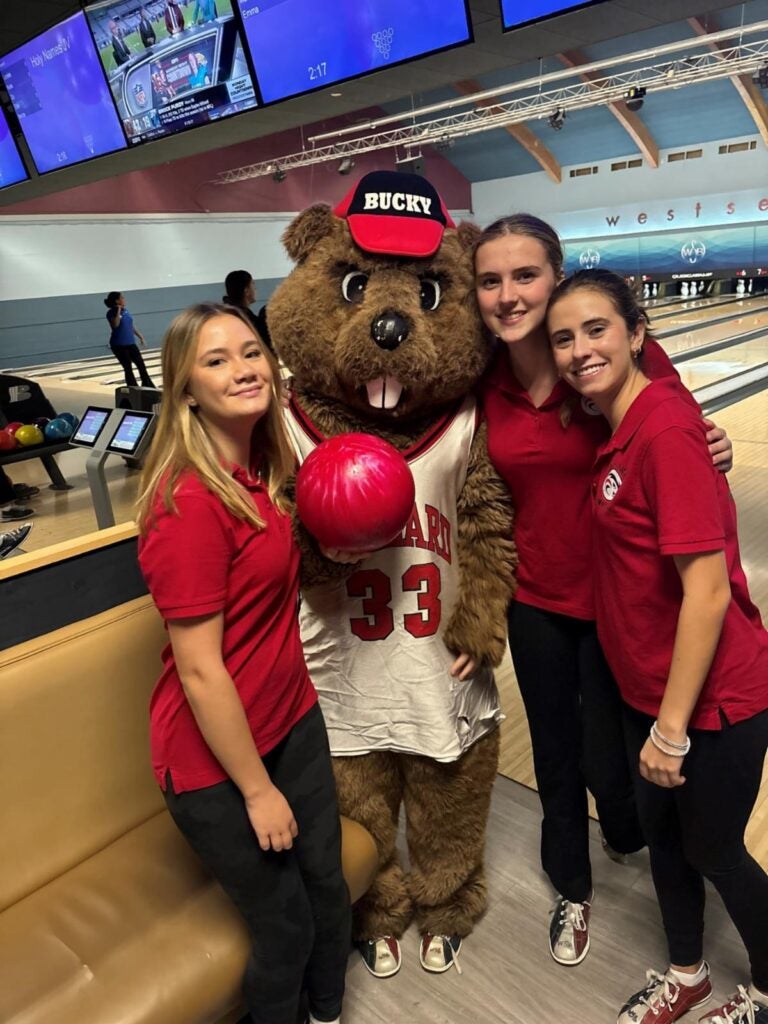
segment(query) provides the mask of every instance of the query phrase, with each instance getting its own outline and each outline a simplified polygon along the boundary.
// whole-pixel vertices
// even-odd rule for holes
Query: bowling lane
[[[676,364],[676,368],[684,384],[692,391],[762,364],[768,363],[768,331],[763,337],[682,362]]]
[[[768,338],[768,310],[751,313],[748,309],[743,315],[731,320],[708,325],[704,312],[698,323],[693,323],[690,330],[667,338],[660,332],[659,340],[669,355],[691,351],[706,344],[737,337],[763,328]],[[728,358],[730,350],[726,349],[714,355],[719,358]],[[652,324],[650,333],[654,334]]]
[[[663,338],[667,332],[689,326],[693,327],[701,324],[708,324],[713,321],[724,323],[729,322],[740,325],[742,319],[756,315],[768,309],[768,294],[732,302],[727,305],[718,307],[694,308],[679,311],[662,318],[652,318],[652,328],[658,337]]]

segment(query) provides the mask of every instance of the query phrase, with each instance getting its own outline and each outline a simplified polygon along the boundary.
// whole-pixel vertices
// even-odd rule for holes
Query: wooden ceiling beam
[[[647,164],[653,168],[658,168],[660,163],[659,147],[647,126],[637,114],[629,109],[624,101],[614,101],[607,104],[608,108],[631,138],[643,156]],[[589,62],[586,55],[576,49],[558,54],[559,59],[566,67],[576,68]],[[595,72],[580,74],[581,80],[589,84],[600,76]]]
[[[764,142],[768,145],[768,105],[759,86],[753,81],[749,75],[732,75],[730,79],[740,96],[755,123]],[[713,15],[707,15],[707,25],[698,17],[691,17],[686,20],[697,35],[701,36],[720,30]],[[709,43],[709,49],[715,53],[728,48],[725,43]],[[734,30],[734,35],[738,34],[738,30]]]
[[[562,169],[558,160],[531,129],[522,124],[510,124],[503,127],[506,132],[525,149],[542,168],[553,182],[559,185],[562,181]],[[463,80],[455,83],[454,87],[458,93],[469,96],[481,92],[483,88],[477,80]],[[492,108],[497,106],[491,98],[477,101],[474,106]]]

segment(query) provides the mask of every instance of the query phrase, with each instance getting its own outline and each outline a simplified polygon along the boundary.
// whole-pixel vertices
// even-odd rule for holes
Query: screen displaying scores
[[[502,20],[505,29],[516,27],[546,18],[578,8],[589,7],[604,0],[501,0]]]
[[[28,175],[4,114],[0,108],[0,189],[27,179]]]
[[[317,89],[436,51],[470,41],[472,37],[465,0],[291,0],[237,0],[262,97],[267,103]]]
[[[85,9],[128,141],[134,144],[169,135],[256,107],[257,100],[230,0],[202,0],[185,4],[177,2],[128,6],[124,0],[101,0]]]
[[[43,33],[0,59],[0,71],[38,172],[43,173],[126,148],[126,141],[83,14],[79,13]]]

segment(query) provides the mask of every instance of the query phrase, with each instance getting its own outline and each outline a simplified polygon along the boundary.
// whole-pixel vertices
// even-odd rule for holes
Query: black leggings
[[[587,898],[592,886],[589,847],[587,789],[593,792],[603,835],[612,848],[625,854],[643,848],[644,840],[638,819],[623,733],[621,699],[600,648],[594,623],[549,612],[514,601],[509,610],[510,649],[530,728],[536,779],[543,812],[541,843],[542,866],[559,894],[578,903]]]
[[[120,363],[124,371],[126,384],[130,386],[137,386],[137,381],[133,369],[133,363],[138,368],[142,386],[155,387],[149,375],[138,347],[136,344],[126,345],[109,344],[111,350]]]
[[[768,993],[768,876],[747,851],[743,835],[759,791],[768,738],[768,710],[730,727],[723,719],[721,731],[690,730],[691,749],[683,764],[684,785],[671,789],[659,787],[643,779],[639,773],[639,754],[648,737],[652,718],[625,706],[627,748],[634,775],[639,815],[648,841],[653,877],[673,965],[691,966],[702,958],[705,898],[703,876],[710,880],[716,888],[748,951],[754,985]]]
[[[321,711],[317,705],[301,719],[282,742],[263,759],[272,781],[290,803],[300,833],[291,851],[261,851],[239,790],[231,781],[176,795],[169,784],[165,796],[171,815],[195,851],[223,887],[247,923],[253,941],[244,981],[244,996],[253,1024],[297,1024],[302,988],[307,990],[310,1008],[318,1020],[334,1020],[341,1013],[351,929],[349,897],[341,868],[340,823],[326,730]]]

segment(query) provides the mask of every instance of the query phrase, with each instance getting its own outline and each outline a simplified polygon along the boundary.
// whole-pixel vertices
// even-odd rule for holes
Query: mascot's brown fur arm
[[[460,597],[453,615],[443,631],[443,639],[448,648],[494,666],[501,662],[507,645],[507,608],[514,591],[515,552],[512,537],[512,505],[508,491],[494,469],[487,454],[486,427],[483,423],[474,438],[466,481],[458,499],[459,525],[457,549],[461,574]]]
[[[300,584],[302,588],[312,587],[348,577],[357,567],[358,563],[340,563],[328,559],[321,553],[317,543],[302,524],[296,512],[295,499],[295,475],[286,483],[285,496],[288,501],[293,527],[293,532],[301,554],[300,573]]]

